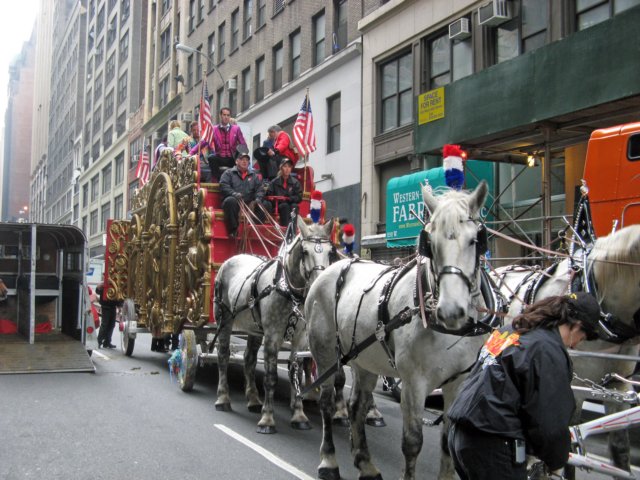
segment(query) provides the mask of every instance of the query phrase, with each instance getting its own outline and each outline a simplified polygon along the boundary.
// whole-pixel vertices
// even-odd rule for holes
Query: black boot
[[[157,343],[158,343],[157,339],[152,337],[151,347],[151,351],[157,351]]]

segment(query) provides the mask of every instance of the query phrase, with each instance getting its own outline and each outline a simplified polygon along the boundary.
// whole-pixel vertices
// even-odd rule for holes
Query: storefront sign
[[[418,111],[419,125],[422,125],[432,121],[444,118],[445,114],[445,96],[444,87],[442,87],[426,92],[418,97]]]

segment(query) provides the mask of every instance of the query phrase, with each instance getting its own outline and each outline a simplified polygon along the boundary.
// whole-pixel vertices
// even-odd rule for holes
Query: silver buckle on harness
[[[248,307],[249,309],[253,309],[255,307],[256,299],[252,296],[251,295],[248,299],[248,303],[247,301]]]
[[[395,370],[397,369],[392,353],[389,348],[387,344],[385,339],[386,335],[384,323],[383,325],[382,322],[378,322],[375,333],[376,338],[380,343],[383,349],[387,355],[390,366]]]

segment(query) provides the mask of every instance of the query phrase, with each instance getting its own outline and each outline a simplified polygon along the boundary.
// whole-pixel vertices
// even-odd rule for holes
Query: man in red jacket
[[[279,166],[284,158],[290,159],[293,168],[296,164],[299,158],[297,152],[293,150],[291,139],[287,133],[278,125],[273,125],[268,130],[269,137],[273,140],[274,146],[268,150],[268,154],[271,158],[269,163],[270,167],[272,164],[274,168],[268,168],[266,172],[261,172],[265,178],[265,180],[272,180],[277,174]],[[268,174],[273,170],[273,175]]]

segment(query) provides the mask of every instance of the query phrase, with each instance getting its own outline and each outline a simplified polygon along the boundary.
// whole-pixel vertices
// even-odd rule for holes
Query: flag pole
[[[308,153],[304,155],[304,162],[303,189],[303,199],[306,193],[307,185],[306,181],[307,177],[307,169]],[[307,87],[306,90],[306,95],[305,102],[308,109],[309,101],[309,87]],[[315,189],[315,184],[314,187]]]

